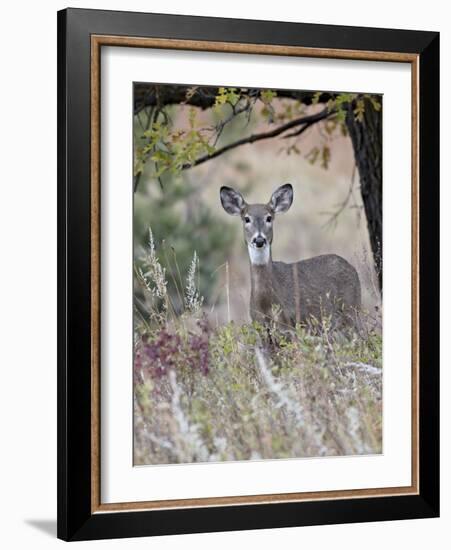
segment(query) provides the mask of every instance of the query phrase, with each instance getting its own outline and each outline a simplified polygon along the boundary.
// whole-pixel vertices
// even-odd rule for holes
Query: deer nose
[[[263,247],[266,243],[266,239],[260,235],[253,239],[253,242],[257,248],[259,248]]]

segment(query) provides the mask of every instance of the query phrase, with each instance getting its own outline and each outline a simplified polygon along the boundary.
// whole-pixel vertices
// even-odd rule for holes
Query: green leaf
[[[273,99],[277,96],[277,92],[273,90],[264,90],[260,92],[260,99],[266,104],[270,104]]]
[[[318,91],[314,93],[312,97],[311,104],[314,105],[318,104],[320,98],[322,94],[322,92],[320,91]]]
[[[370,100],[375,111],[378,112],[381,110],[382,106],[377,97],[372,95],[368,95],[368,99]]]
[[[232,88],[218,87],[218,94],[216,95],[214,107],[218,107],[227,103],[230,103],[233,107],[237,103],[240,97],[239,93],[237,93],[237,88]]]
[[[357,121],[362,123],[364,119],[365,107],[365,103],[363,99],[358,99],[356,103],[356,107],[354,108],[354,112],[355,118]]]
[[[321,165],[324,169],[328,169],[331,154],[330,149],[326,144],[322,149],[321,160]]]

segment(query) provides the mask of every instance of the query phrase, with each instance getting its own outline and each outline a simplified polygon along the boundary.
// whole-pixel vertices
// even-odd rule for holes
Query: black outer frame
[[[321,25],[76,9],[58,11],[58,537],[65,540],[80,540],[326,524],[434,517],[439,513],[439,33],[430,32]],[[420,310],[419,469],[420,495],[286,503],[242,505],[201,508],[101,513],[91,514],[91,328],[90,324],[91,292],[90,269],[90,34],[215,41],[387,52],[414,53],[420,56],[419,100],[420,114],[419,118]]]

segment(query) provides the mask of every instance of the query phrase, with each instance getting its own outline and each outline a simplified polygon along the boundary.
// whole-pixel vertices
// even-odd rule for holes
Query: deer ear
[[[233,189],[229,187],[223,186],[220,190],[220,197],[222,205],[224,209],[228,214],[235,215],[240,215],[243,208],[246,204],[241,194]]]
[[[272,195],[269,203],[272,209],[275,213],[286,212],[290,208],[293,201],[293,189],[291,184],[285,184],[274,191]]]

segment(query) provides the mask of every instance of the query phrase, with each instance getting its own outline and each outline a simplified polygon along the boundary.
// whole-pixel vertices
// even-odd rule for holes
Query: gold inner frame
[[[419,495],[419,195],[419,103],[418,99],[419,75],[419,56],[415,54],[287,46],[187,40],[101,35],[91,35],[91,42],[91,513],[101,513],[123,511],[274,503],[408,495]],[[412,307],[412,386],[411,391],[412,413],[412,447],[411,451],[412,477],[410,486],[309,492],[199,498],[134,502],[101,503],[100,494],[100,282],[100,146],[100,86],[101,78],[100,55],[102,46],[135,47],[146,48],[289,56],[398,62],[409,63],[411,67],[412,121],[411,157],[412,167],[412,187],[411,194],[412,220],[411,224],[412,238],[412,289],[411,293]]]

